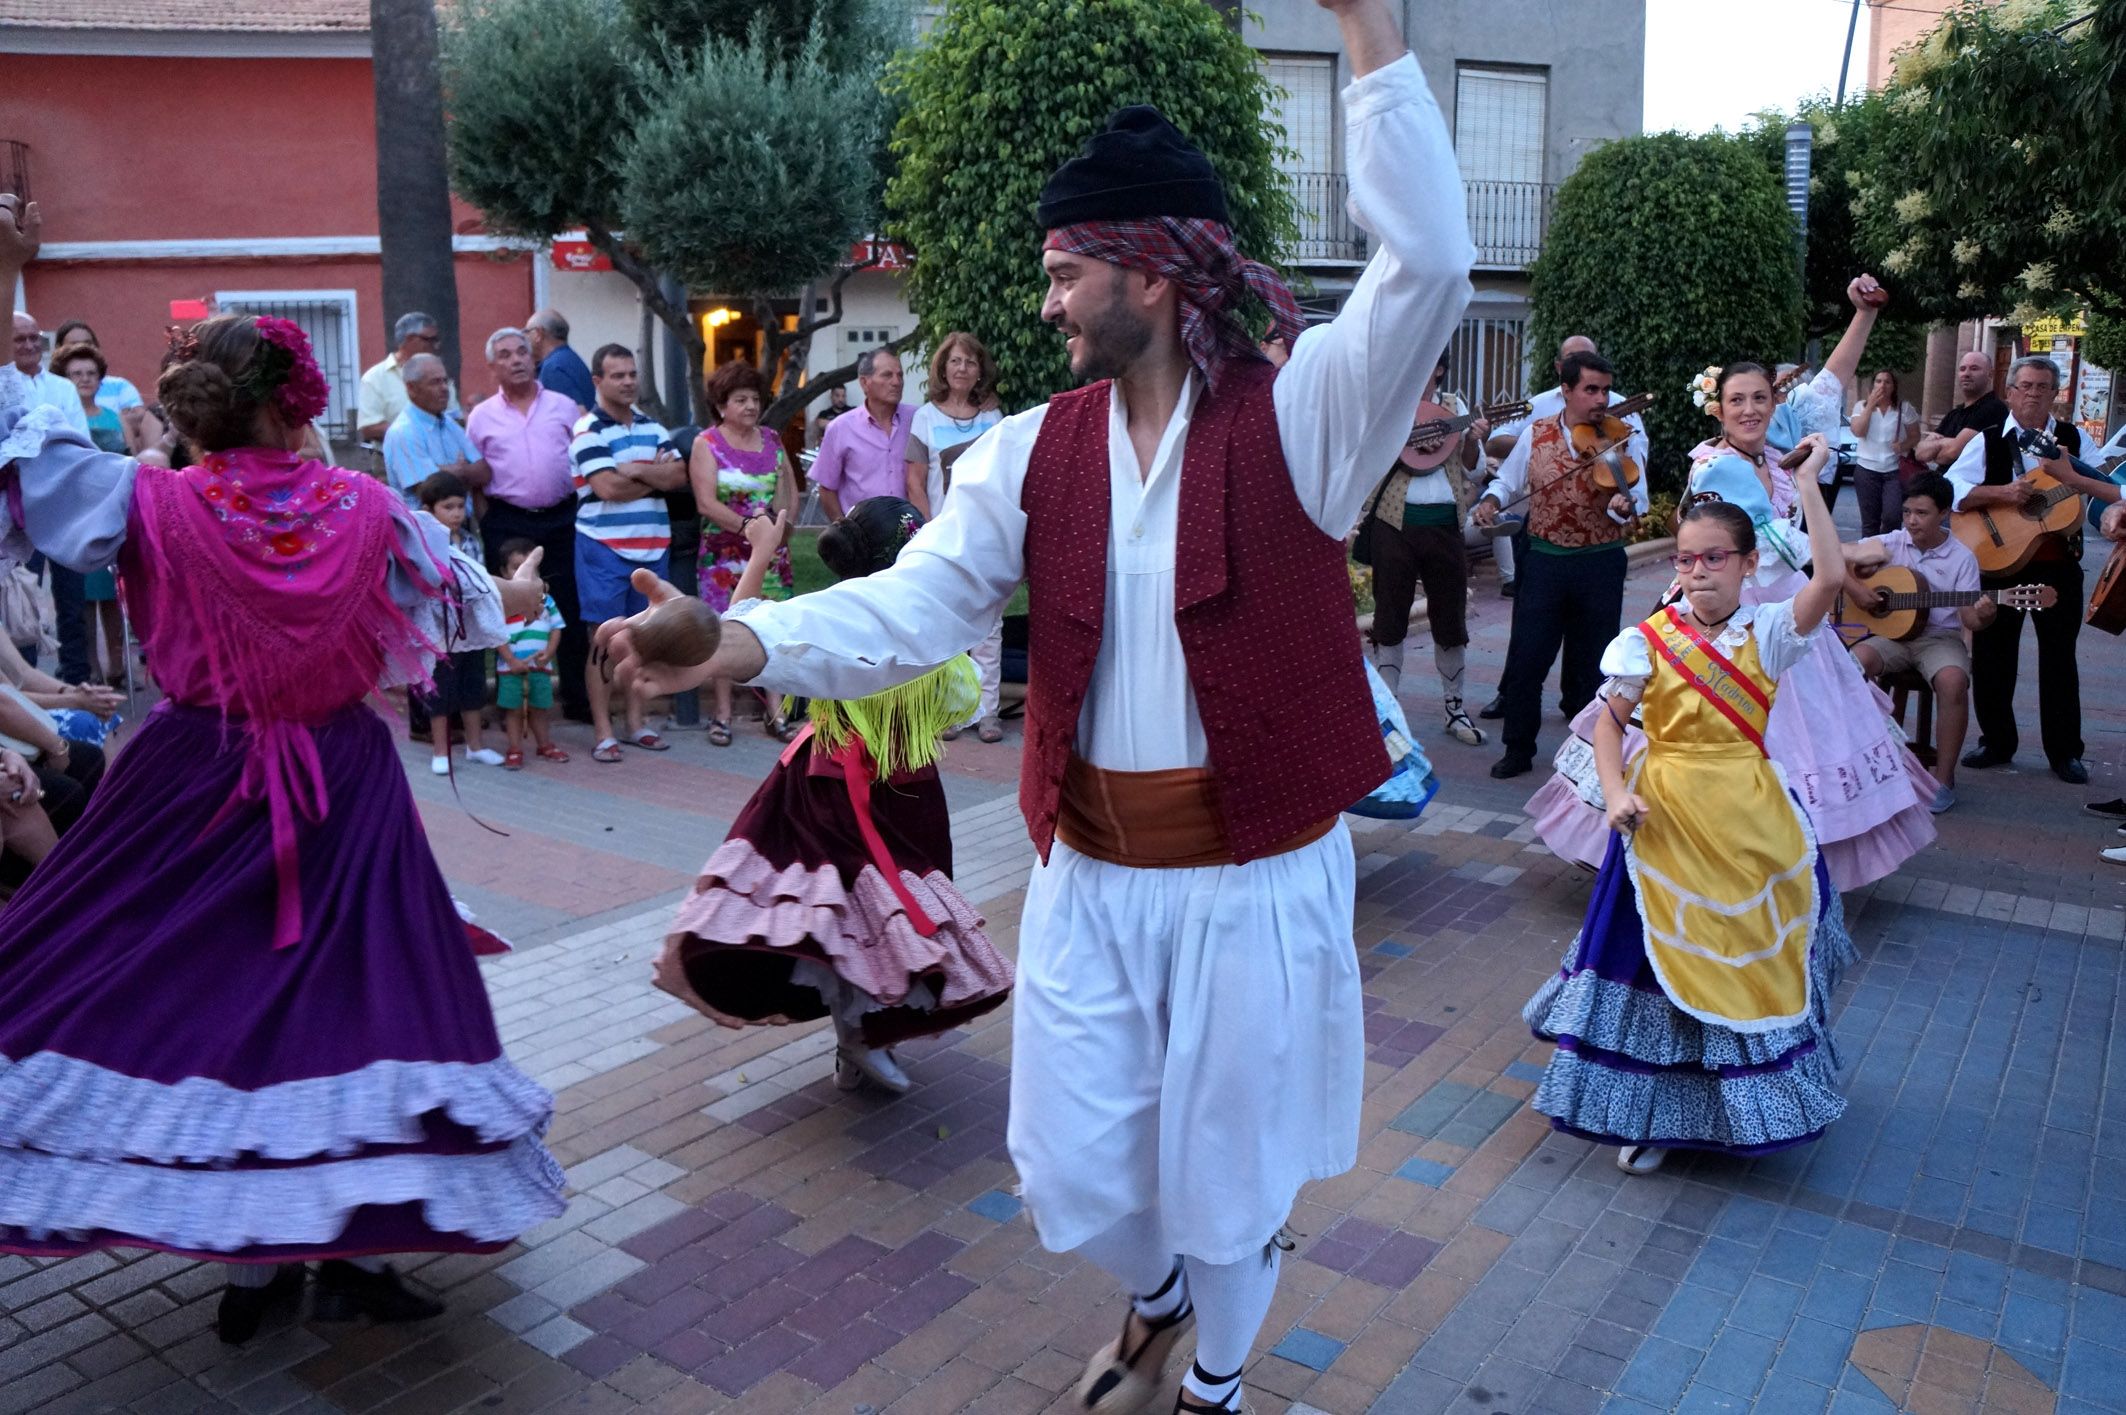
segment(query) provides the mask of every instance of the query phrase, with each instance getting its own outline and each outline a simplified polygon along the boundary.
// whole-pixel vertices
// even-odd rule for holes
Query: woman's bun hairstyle
[[[176,342],[157,385],[158,398],[173,427],[202,452],[220,451],[252,443],[260,404],[237,384],[261,344],[254,317],[221,314],[200,323]]]

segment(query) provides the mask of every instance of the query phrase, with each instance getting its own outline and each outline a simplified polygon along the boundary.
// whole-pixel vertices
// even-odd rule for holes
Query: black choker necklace
[[[1720,628],[1730,621],[1739,610],[1739,605],[1734,609],[1730,610],[1729,614],[1716,621],[1708,621],[1698,616],[1694,606],[1689,610],[1690,617],[1699,624],[1701,628],[1716,630]]]

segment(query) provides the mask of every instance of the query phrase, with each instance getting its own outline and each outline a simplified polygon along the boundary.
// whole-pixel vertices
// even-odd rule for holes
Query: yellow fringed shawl
[[[940,733],[969,720],[979,704],[979,681],[975,664],[963,654],[920,677],[890,689],[852,701],[814,699],[807,712],[819,750],[831,754],[842,749],[854,738],[862,742],[872,762],[874,779],[883,781],[899,773],[936,764],[941,754]]]

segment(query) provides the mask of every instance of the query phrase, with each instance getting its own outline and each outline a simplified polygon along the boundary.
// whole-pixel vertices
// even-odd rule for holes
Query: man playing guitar
[[[1929,473],[1904,490],[1901,528],[1844,547],[1847,564],[1846,596],[1862,605],[1879,597],[1879,589],[1860,576],[1868,570],[1890,564],[1917,573],[1930,591],[1975,593],[1978,597],[1967,606],[1929,608],[1925,630],[1913,639],[1870,637],[1853,646],[1853,657],[1869,679],[1916,668],[1933,687],[1936,702],[1934,774],[1939,785],[1931,809],[1938,815],[1955,805],[1955,770],[1968,723],[1971,656],[1963,631],[1981,632],[1997,618],[1996,602],[1982,592],[1980,568],[1973,552],[1948,532],[1948,514],[1954,491],[1945,477]]]
[[[2005,400],[2010,414],[2000,425],[1979,428],[1947,470],[1957,512],[2010,511],[2043,504],[2046,487],[2032,478],[2039,471],[2078,493],[2108,502],[2119,500],[2120,487],[2076,472],[2069,458],[2083,447],[2078,430],[2069,422],[2053,420],[2051,412],[2062,378],[2053,360],[2033,354],[2011,364]],[[2086,784],[2076,648],[2082,617],[2072,612],[2043,614],[2037,620],[2040,728],[2045,753],[2055,775],[2072,784]],[[1973,634],[1972,699],[1980,735],[1978,746],[1962,758],[1962,765],[1978,770],[2011,762],[2020,742],[2013,704],[2024,613],[2004,607],[1989,625]],[[1986,576],[1984,587],[1995,590],[2015,580],[2054,586],[2061,601],[2072,606],[2083,601],[2079,535],[2047,535],[2026,568],[2007,576]]]

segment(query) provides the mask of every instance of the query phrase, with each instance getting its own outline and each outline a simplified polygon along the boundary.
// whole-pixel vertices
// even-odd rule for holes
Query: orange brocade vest
[[[1206,736],[1213,795],[1226,844],[1237,863],[1261,857],[1358,801],[1388,776],[1390,767],[1365,674],[1342,541],[1319,530],[1299,500],[1281,449],[1271,389],[1276,372],[1267,363],[1247,362],[1226,370],[1216,392],[1203,395],[1188,428],[1180,476],[1174,619]],[[1054,397],[1031,453],[1024,490],[1026,574],[1030,593],[1028,710],[1019,799],[1030,833],[1045,862],[1055,834],[1063,781],[1103,634],[1111,501],[1108,447],[1110,383],[1103,381]],[[1180,704],[1143,704],[1142,710],[1180,712]]]
[[[1559,417],[1547,417],[1531,429],[1527,484],[1530,489],[1528,533],[1563,548],[1576,549],[1621,541],[1628,529],[1611,520],[1605,511],[1612,493],[1595,489],[1591,478],[1578,474],[1569,435]]]

